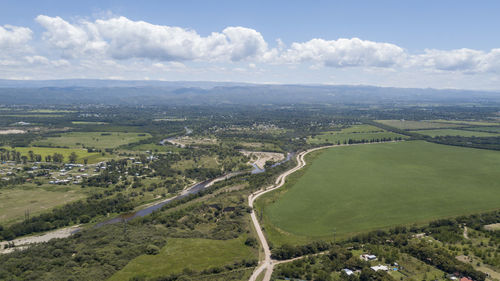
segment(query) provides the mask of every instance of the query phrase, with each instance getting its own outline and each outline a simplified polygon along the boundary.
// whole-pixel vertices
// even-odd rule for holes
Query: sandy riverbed
[[[16,250],[22,250],[26,248],[30,244],[47,242],[52,239],[59,238],[65,238],[71,235],[71,233],[79,229],[79,224],[74,226],[60,229],[45,233],[41,235],[25,237],[12,240],[11,243],[14,243],[15,247],[11,248],[4,249],[4,246],[9,243],[6,241],[0,242],[0,254],[4,254],[12,252]]]

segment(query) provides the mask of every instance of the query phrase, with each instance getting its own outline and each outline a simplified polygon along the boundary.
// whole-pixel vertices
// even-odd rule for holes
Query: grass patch
[[[107,122],[91,121],[72,121],[71,123],[75,125],[101,125],[108,124]]]
[[[145,144],[142,144],[136,145],[131,148],[131,150],[136,151],[148,151],[169,152],[177,152],[182,150],[182,148],[180,148],[174,145],[169,144],[161,145],[153,143],[149,143]]]
[[[21,188],[9,189],[0,189],[0,223],[9,223],[21,220],[24,216],[26,210],[29,210],[31,216],[35,215],[61,205],[84,198],[86,195],[79,191],[80,188],[68,188],[68,186],[55,186],[49,191],[41,187],[37,187],[26,189]]]
[[[175,169],[183,171],[187,169],[196,168],[210,168],[215,169],[219,168],[215,157],[207,156],[203,156],[196,160],[196,161],[192,159],[179,161],[172,165],[172,168]]]
[[[6,114],[1,116],[9,117],[13,117],[30,118],[53,118],[64,117],[64,115],[60,114]]]
[[[464,128],[464,130],[475,131],[488,132],[492,133],[496,133],[500,134],[500,127],[473,127],[471,128]]]
[[[146,133],[135,133],[113,132],[72,132],[68,133],[64,133],[57,137],[51,137],[35,142],[34,145],[52,147],[57,146],[75,148],[84,146],[98,148],[102,149],[107,148],[112,148],[146,139],[151,137],[151,135]]]
[[[480,126],[493,126],[500,125],[500,123],[494,122],[476,121],[470,121],[452,120],[431,120],[434,122],[444,123],[453,124],[465,125]]]
[[[453,136],[474,137],[493,137],[500,136],[500,134],[486,132],[478,131],[459,130],[457,129],[439,129],[435,130],[424,130],[412,131],[419,134],[430,136],[432,137],[441,136]]]
[[[101,153],[95,152],[89,153],[86,149],[70,148],[64,148],[42,147],[17,147],[13,148],[9,147],[0,147],[6,149],[11,150],[15,150],[21,153],[22,156],[29,156],[29,151],[33,151],[34,154],[40,154],[43,160],[45,156],[49,155],[53,155],[55,153],[61,153],[64,157],[64,161],[67,162],[71,153],[74,152],[76,153],[78,157],[76,163],[84,163],[84,159],[87,159],[89,164],[91,164],[103,161],[109,159],[109,157],[102,156]]]
[[[403,120],[376,120],[376,122],[389,126],[405,130],[423,129],[446,128],[460,127],[463,125],[451,123],[435,122],[425,120],[421,121]]]
[[[158,255],[143,255],[136,258],[130,262],[121,270],[115,274],[108,280],[112,281],[117,280],[128,280],[136,276],[142,276],[151,278],[180,273],[185,269],[189,269],[195,271],[200,271],[212,267],[220,267],[245,259],[255,259],[256,249],[244,245],[244,237],[239,238],[228,240],[217,240],[190,238],[167,238],[167,245],[163,247]]]
[[[308,143],[312,144],[316,144],[333,143],[335,144],[339,142],[342,143],[346,142],[350,139],[354,141],[368,140],[381,140],[384,138],[390,138],[394,139],[399,137],[406,138],[408,137],[406,136],[391,132],[389,132],[371,125],[354,125],[354,126],[337,131],[333,131],[327,132],[322,133],[313,137],[308,138]]]
[[[290,179],[284,190],[268,193],[258,200],[260,206],[264,206],[264,224],[268,235],[275,245],[285,242],[294,242],[298,243],[317,238],[332,237],[335,230],[337,237],[344,237],[361,232],[404,224],[422,223],[441,218],[480,212],[500,208],[500,174],[498,170],[500,163],[500,152],[441,145],[419,141],[351,146],[332,148],[314,153],[308,157],[306,169]]]

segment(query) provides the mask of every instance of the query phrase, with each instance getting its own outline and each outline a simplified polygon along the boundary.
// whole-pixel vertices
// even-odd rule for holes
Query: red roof
[[[463,277],[459,280],[462,281],[474,281],[472,279],[465,277]]]

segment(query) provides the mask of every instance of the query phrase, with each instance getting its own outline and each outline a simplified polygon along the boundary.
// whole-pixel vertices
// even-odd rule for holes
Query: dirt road
[[[249,195],[248,199],[249,205],[252,209],[251,218],[255,229],[264,251],[264,260],[259,263],[258,267],[254,271],[249,280],[254,281],[264,269],[266,272],[263,281],[269,281],[271,277],[274,265],[280,263],[271,259],[271,253],[266,239],[263,233],[260,225],[255,213],[253,209],[253,204],[256,199],[262,195],[269,192],[279,188],[284,185],[287,176],[302,168],[306,165],[304,158],[304,156],[311,152],[321,149],[328,148],[334,146],[326,146],[322,147],[315,148],[302,152],[297,155],[297,166],[285,172],[278,177],[274,185],[260,190]]]

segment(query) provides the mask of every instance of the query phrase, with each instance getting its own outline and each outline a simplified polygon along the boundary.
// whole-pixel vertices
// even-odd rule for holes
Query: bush
[[[146,254],[151,255],[155,255],[159,254],[160,250],[160,248],[154,245],[151,245],[151,244],[147,246],[146,250]]]

